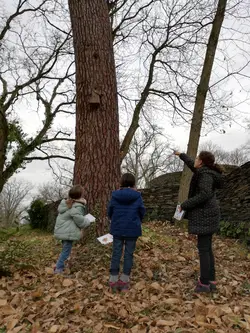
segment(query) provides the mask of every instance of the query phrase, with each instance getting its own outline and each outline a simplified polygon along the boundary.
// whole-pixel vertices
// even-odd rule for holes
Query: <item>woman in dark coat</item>
[[[181,210],[186,211],[188,220],[189,221],[188,226],[189,233],[197,235],[198,241],[197,245],[200,259],[200,278],[195,289],[195,292],[208,292],[216,290],[214,258],[212,248],[212,235],[218,230],[220,218],[220,209],[216,199],[215,190],[222,187],[222,168],[216,164],[214,155],[210,152],[202,151],[194,161],[185,154],[175,152],[175,155],[179,156],[190,169],[194,173],[190,185],[188,199],[181,204]]]

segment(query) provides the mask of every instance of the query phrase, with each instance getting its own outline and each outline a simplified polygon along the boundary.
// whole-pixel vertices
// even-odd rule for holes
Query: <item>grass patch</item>
[[[149,238],[149,241],[154,244],[158,243],[167,245],[168,246],[174,246],[176,243],[176,239],[175,239],[171,236],[168,235],[162,231],[159,232],[159,228],[156,232],[153,228],[146,227],[148,226],[143,226],[142,229],[142,233],[144,237]]]
[[[25,225],[18,230],[15,228],[4,229],[0,229],[0,275],[5,276],[9,276],[11,273],[11,271],[23,269],[22,270],[32,269],[35,266],[41,264],[41,262],[45,261],[54,254],[55,242],[48,233],[38,230],[31,229],[30,225]]]
[[[45,231],[38,229],[32,229],[30,225],[24,225],[24,226],[8,228],[0,228],[0,243],[7,240],[11,238],[26,238],[24,239],[31,238],[44,236],[48,236],[51,235],[51,234]]]

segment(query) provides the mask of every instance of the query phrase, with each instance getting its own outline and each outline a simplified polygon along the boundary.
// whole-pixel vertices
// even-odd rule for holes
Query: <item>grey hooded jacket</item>
[[[81,239],[81,229],[88,227],[90,223],[83,217],[86,213],[86,208],[82,203],[78,202],[74,202],[71,208],[69,208],[65,200],[63,199],[60,204],[58,208],[58,214],[54,231],[54,235],[56,239],[63,240],[71,240],[73,241]]]

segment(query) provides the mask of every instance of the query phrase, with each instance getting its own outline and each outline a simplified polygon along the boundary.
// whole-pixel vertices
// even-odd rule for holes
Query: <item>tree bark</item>
[[[120,174],[119,129],[118,105],[115,66],[112,41],[112,36],[107,3],[102,0],[69,0],[69,7],[72,25],[75,55],[76,71],[76,91],[77,95],[76,106],[76,135],[74,181],[75,184],[80,183],[84,187],[89,209],[94,214],[98,214],[99,218],[98,229],[98,235],[103,232],[105,224],[107,203],[112,190],[118,185]]]
[[[196,98],[192,120],[191,125],[188,145],[187,154],[193,158],[195,158],[197,153],[202,125],[205,103],[207,94],[215,56],[221,29],[223,23],[227,2],[227,0],[219,0],[216,12],[207,46],[207,48],[202,71],[199,84],[197,88]],[[191,178],[191,172],[185,165],[182,175],[180,185],[179,194],[178,198],[179,202],[183,202],[187,198],[189,185]]]

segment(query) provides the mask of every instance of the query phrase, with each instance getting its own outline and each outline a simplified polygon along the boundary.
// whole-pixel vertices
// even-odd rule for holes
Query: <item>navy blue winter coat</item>
[[[111,220],[111,225],[110,232],[113,236],[122,237],[138,237],[142,235],[141,227],[141,223],[145,213],[145,209],[142,198],[141,193],[131,188],[122,188],[112,192],[112,196],[108,208],[108,215]]]

